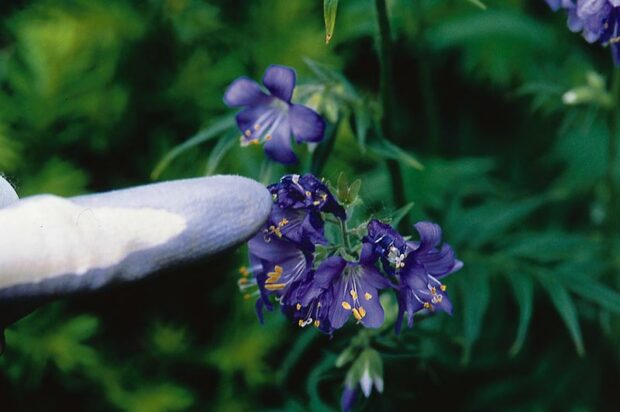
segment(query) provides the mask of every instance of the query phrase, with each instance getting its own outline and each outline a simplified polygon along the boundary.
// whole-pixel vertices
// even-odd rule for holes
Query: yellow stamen
[[[242,297],[246,300],[248,300],[252,297],[251,296],[250,294],[246,294]]]
[[[243,276],[248,276],[250,273],[247,267],[245,266],[243,266],[239,268],[239,273]]]
[[[272,136],[270,135],[266,135],[265,138],[266,141],[270,141],[272,138]]]
[[[352,312],[353,312],[354,317],[359,321],[363,318],[358,310],[359,309],[353,308]]]
[[[356,291],[354,290],[350,290],[350,294],[354,300],[356,300],[358,296]]]
[[[426,302],[425,302],[423,306],[424,306],[425,309],[431,309],[432,307],[430,303]]]
[[[320,321],[319,320],[315,320],[314,322],[314,326],[317,327],[321,326],[320,325]]]
[[[260,123],[259,125],[258,123],[254,125],[254,129],[255,131],[259,130],[261,126],[260,127]]]
[[[437,293],[436,288],[434,287],[432,287],[431,286],[430,291],[432,295],[436,295]]]
[[[344,301],[342,303],[342,307],[346,310],[351,310],[351,306],[348,302]]]
[[[282,283],[274,283],[272,284],[266,284],[265,287],[268,291],[275,291],[284,289],[286,286],[286,284]]]
[[[367,301],[371,299],[372,299],[373,296],[370,293],[366,292],[364,296]]]
[[[304,322],[300,319],[298,322],[299,327],[303,327]]]
[[[302,306],[301,305],[299,302],[296,306],[296,309],[299,310],[300,310]]]
[[[273,271],[267,274],[268,278],[265,283],[268,284],[273,284],[279,280],[283,272],[282,266],[276,265]]]
[[[246,284],[248,283],[248,279],[246,278],[240,278],[238,281],[239,284],[244,285],[242,284]]]
[[[364,308],[360,306],[358,310],[360,315],[363,319],[366,315],[366,310]]]
[[[447,290],[447,286],[442,284],[440,287],[441,291],[445,291],[444,292]]]
[[[310,197],[312,194],[310,191],[307,191],[305,192],[306,196]]]
[[[250,137],[252,133],[251,130],[247,129],[249,130],[246,130],[244,134],[245,134],[246,137]]]

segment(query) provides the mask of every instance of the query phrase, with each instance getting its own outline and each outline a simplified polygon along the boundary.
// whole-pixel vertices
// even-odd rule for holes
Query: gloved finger
[[[0,209],[18,200],[17,194],[11,185],[0,175]],[[1,228],[0,233],[2,233]]]
[[[271,197],[266,188],[253,180],[236,176],[215,176],[154,184],[135,188],[66,199],[49,195],[35,196],[18,201],[0,210],[0,327],[16,319],[2,319],[2,306],[23,305],[95,290],[117,283],[137,280],[166,268],[208,257],[245,241],[259,229],[267,218],[271,207]],[[11,310],[5,310],[13,318],[22,314]]]

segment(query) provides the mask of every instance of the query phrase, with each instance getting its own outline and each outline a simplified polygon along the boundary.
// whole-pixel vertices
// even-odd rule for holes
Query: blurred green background
[[[389,0],[394,42],[397,130],[392,139],[426,166],[419,172],[400,156],[406,200],[415,203],[410,219],[431,219],[443,225],[445,240],[453,245],[466,267],[447,281],[455,304],[455,315],[424,318],[397,338],[391,332],[374,342],[385,362],[385,393],[357,403],[358,410],[571,411],[619,410],[620,353],[618,233],[605,229],[608,216],[609,172],[617,185],[620,168],[608,165],[608,112],[594,101],[574,107],[562,104],[562,94],[591,80],[611,82],[611,59],[606,49],[589,45],[566,29],[565,16],[551,13],[542,0],[488,0],[485,12],[465,0]],[[374,1],[341,0],[333,41],[326,47],[321,2],[316,0],[66,0],[1,1],[0,5],[0,169],[15,185],[21,197],[39,193],[70,195],[147,184],[158,161],[176,146],[230,112],[221,101],[226,85],[242,74],[259,80],[269,63],[294,66],[303,85],[323,84],[323,111],[335,130],[335,146],[322,174],[333,182],[340,172],[363,180],[362,195],[368,213],[394,209],[390,182],[382,152],[359,145],[362,113],[376,111],[379,82]],[[346,370],[334,368],[334,360],[357,331],[352,324],[330,339],[311,330],[299,330],[274,312],[260,327],[252,304],[236,291],[237,268],[246,263],[243,249],[211,262],[184,268],[140,284],[46,306],[7,330],[8,351],[0,360],[0,411],[43,411],[250,411],[337,410]],[[183,153],[164,170],[160,180],[216,173],[237,173],[258,178],[263,156],[261,148],[244,148],[210,140]],[[326,82],[307,63],[309,59],[344,75],[355,90],[353,101],[330,100],[343,84]],[[275,168],[272,181],[286,169]]]

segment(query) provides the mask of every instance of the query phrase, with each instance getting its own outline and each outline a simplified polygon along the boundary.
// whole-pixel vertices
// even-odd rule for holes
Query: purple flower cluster
[[[620,39],[619,27],[620,11],[620,0],[545,0],[554,11],[561,9],[565,9],[568,13],[568,26],[571,31],[576,32],[581,32],[584,38],[590,43],[598,42],[605,46],[609,45],[612,51],[612,54],[615,65],[620,65],[620,49],[619,45]]]
[[[227,89],[224,96],[224,103],[230,107],[243,109],[236,116],[237,124],[242,133],[241,140],[242,146],[264,143],[264,150],[271,159],[281,163],[288,164],[297,163],[297,158],[292,149],[291,142],[291,133],[298,143],[306,142],[317,143],[323,139],[325,126],[325,120],[317,113],[308,107],[291,102],[296,82],[296,73],[292,68],[278,65],[271,65],[266,69],[263,79],[263,84],[268,92],[263,91],[257,83],[246,77],[241,77],[235,80]]]
[[[315,260],[315,246],[328,244],[324,231],[325,218],[328,214],[343,222],[347,219],[345,208],[340,205],[324,183],[312,175],[286,175],[277,183],[268,187],[273,197],[272,212],[264,228],[248,242],[251,268],[241,270],[240,288],[258,287],[257,313],[262,322],[264,309],[273,310],[272,297],[279,303],[283,313],[301,327],[312,325],[329,334],[345,325],[351,317],[367,328],[378,328],[384,323],[384,313],[379,297],[379,290],[390,288],[396,292],[399,304],[398,331],[406,313],[411,327],[414,313],[423,310],[452,312],[452,306],[441,279],[463,267],[461,262],[456,259],[453,249],[447,244],[441,245],[441,229],[433,223],[420,222],[415,225],[420,237],[418,241],[408,241],[389,225],[373,219],[367,225],[367,235],[362,238],[357,260],[346,259],[338,254],[338,248],[334,246],[332,255],[319,262]]]

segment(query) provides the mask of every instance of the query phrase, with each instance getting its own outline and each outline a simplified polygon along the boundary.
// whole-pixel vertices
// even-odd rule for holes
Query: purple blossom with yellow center
[[[400,329],[403,317],[407,312],[409,328],[413,326],[413,315],[417,312],[424,309],[431,311],[440,310],[452,315],[452,305],[446,292],[447,286],[439,280],[463,268],[463,263],[457,259],[453,250],[450,245],[444,244],[440,247],[442,232],[439,226],[430,222],[419,222],[414,225],[420,236],[420,241],[407,243],[407,252],[403,267],[398,273],[400,284],[396,287],[399,303],[399,313],[396,325],[397,332]]]
[[[272,310],[273,306],[269,296],[275,296],[284,308],[296,306],[303,300],[304,312],[308,314],[302,322],[310,318],[319,319],[320,301],[327,308],[327,295],[319,296],[313,292],[311,297],[304,297],[310,289],[308,282],[313,276],[312,267],[315,245],[327,242],[324,236],[324,223],[321,213],[330,213],[340,218],[346,218],[345,210],[338,203],[325,184],[310,173],[303,176],[297,175],[286,175],[279,182],[268,187],[273,197],[272,210],[265,226],[248,242],[249,256],[251,267],[240,280],[240,286],[244,291],[253,288],[257,289],[255,293],[259,296],[257,303],[257,314],[262,321],[262,309]],[[324,322],[324,331],[330,331],[329,322]],[[246,274],[250,272],[255,276],[251,279]]]
[[[620,0],[545,0],[554,12],[560,9],[565,9],[568,14],[567,24],[569,29],[574,32],[581,32],[585,40],[590,43],[599,43],[605,46],[610,46],[614,63],[616,66],[620,66]]]
[[[314,280],[318,288],[328,291],[331,295],[331,305],[328,310],[330,324],[335,329],[339,329],[352,317],[359,323],[368,328],[379,328],[384,322],[384,312],[379,299],[379,290],[384,289],[390,286],[388,281],[375,267],[372,262],[362,259],[358,262],[349,262],[339,256],[332,256],[323,261],[317,269]]]
[[[346,213],[343,207],[338,203],[325,184],[311,174],[302,175],[286,175],[279,182],[268,187],[274,200],[274,205],[268,223],[268,234],[283,237],[298,244],[325,244],[326,240],[324,236],[324,222],[320,213],[330,213],[342,220],[346,220]]]
[[[258,317],[262,321],[262,308],[272,311],[272,306],[268,296],[275,295],[284,304],[289,302],[297,284],[303,281],[307,275],[312,265],[312,255],[313,249],[302,249],[292,242],[276,237],[266,237],[260,232],[247,242],[254,279],[250,280],[246,277],[242,277],[240,281],[248,287],[257,286],[259,297],[256,305]]]
[[[325,121],[319,114],[304,105],[294,104],[291,101],[296,82],[296,72],[292,68],[278,65],[271,65],[266,70],[262,81],[267,93],[254,81],[246,77],[241,77],[235,80],[227,89],[224,96],[224,101],[230,108],[243,108],[236,116],[237,124],[242,133],[241,142],[243,146],[264,143],[264,151],[271,159],[284,164],[297,163],[297,158],[292,149],[291,138],[291,133],[297,142],[319,143],[324,137]]]

